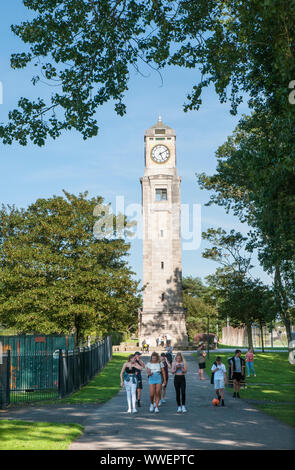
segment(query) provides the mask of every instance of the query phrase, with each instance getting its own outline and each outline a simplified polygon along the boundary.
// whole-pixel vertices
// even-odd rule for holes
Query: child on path
[[[204,375],[203,377],[203,372],[206,366],[206,357],[207,355],[205,351],[204,351],[200,348],[198,351],[197,355],[199,371],[198,369],[199,380],[205,380]]]
[[[225,406],[224,401],[224,389],[227,384],[226,368],[222,361],[221,357],[218,356],[212,366],[211,370],[214,376],[214,386],[219,402],[221,398],[221,406]]]
[[[250,368],[253,372],[255,378],[256,376],[256,375],[254,367],[254,352],[252,348],[248,348],[248,351],[245,356],[247,371],[248,374],[247,377],[250,377]]]

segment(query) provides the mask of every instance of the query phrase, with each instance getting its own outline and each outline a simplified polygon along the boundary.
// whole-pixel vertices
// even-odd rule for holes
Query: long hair
[[[152,360],[153,357],[156,357],[157,359],[156,363],[157,361],[159,364],[160,360],[160,357],[158,353],[154,351],[151,355],[150,360],[150,362],[154,362]]]
[[[174,361],[177,362],[176,359],[179,355],[181,358],[181,363],[182,361],[185,365],[186,362],[181,352],[177,352],[175,356]]]

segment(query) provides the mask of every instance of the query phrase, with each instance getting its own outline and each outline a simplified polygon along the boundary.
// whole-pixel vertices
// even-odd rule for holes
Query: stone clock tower
[[[143,307],[139,314],[139,340],[141,345],[142,341],[149,338],[151,347],[156,346],[156,338],[160,335],[170,335],[172,346],[179,347],[186,347],[188,342],[185,321],[185,314],[182,302],[182,271],[180,221],[180,186],[181,178],[177,175],[176,162],[176,138],[175,131],[163,123],[160,116],[157,123],[145,132],[145,166],[144,175],[141,179],[142,191],[143,235],[143,283],[146,287],[143,294]]]

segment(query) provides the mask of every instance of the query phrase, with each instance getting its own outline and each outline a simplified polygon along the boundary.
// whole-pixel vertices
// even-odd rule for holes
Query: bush
[[[198,345],[205,344],[207,345],[207,339],[208,335],[205,333],[199,333],[195,335],[193,339]],[[211,333],[209,335],[209,347],[214,346],[214,340],[215,334]]]

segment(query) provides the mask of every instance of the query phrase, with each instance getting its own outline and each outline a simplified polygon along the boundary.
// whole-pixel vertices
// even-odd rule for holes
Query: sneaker
[[[256,377],[256,374],[254,374],[254,377]]]
[[[177,410],[177,413],[181,413],[182,412],[182,408],[180,405]]]
[[[186,408],[183,404],[182,409],[183,414],[184,413],[187,412]]]
[[[152,412],[154,411],[154,407],[152,403],[150,406],[150,407],[149,411]]]
[[[153,405],[155,409],[156,406],[156,403],[154,401]]]
[[[138,413],[138,410],[136,409],[135,408],[132,412],[133,414]]]
[[[165,398],[164,400],[163,398],[161,401],[162,404],[165,404],[166,402]]]
[[[159,413],[159,408],[157,406],[155,409],[155,413]]]
[[[129,409],[128,408],[127,413],[131,413],[131,409]]]
[[[159,401],[159,406],[161,406],[162,402],[162,400]]]

